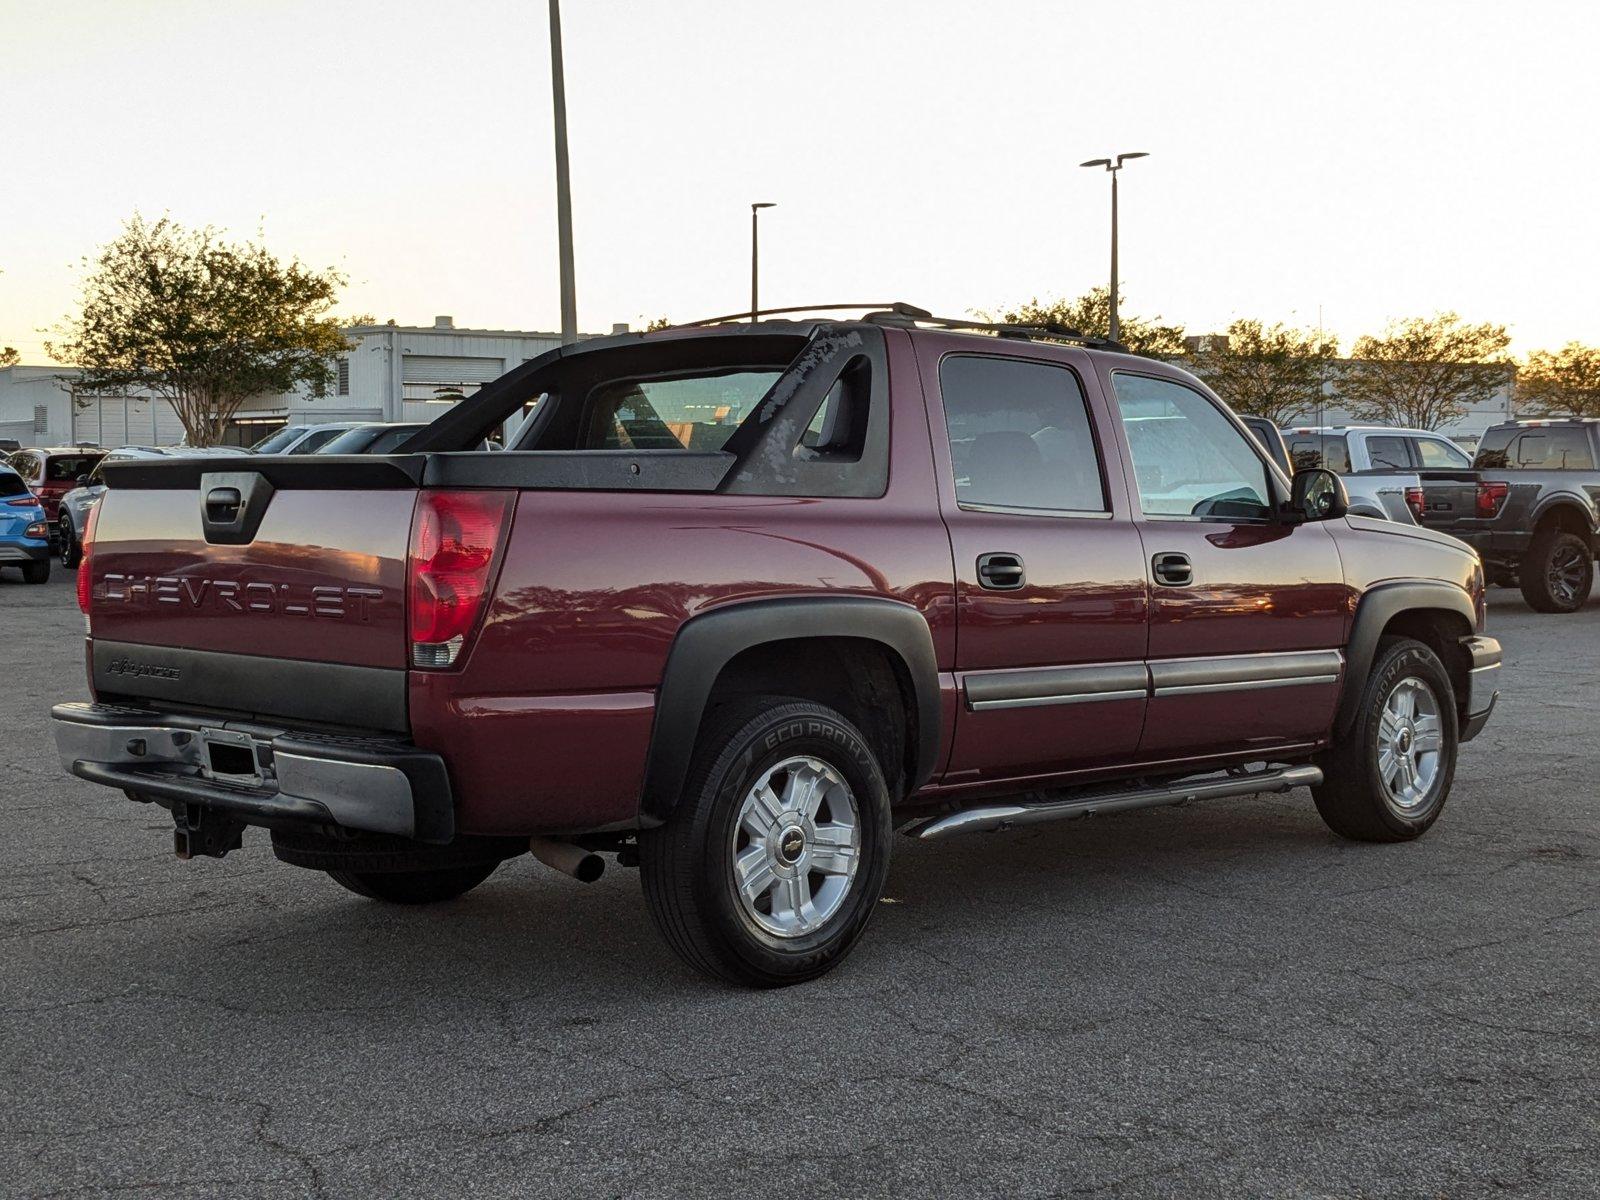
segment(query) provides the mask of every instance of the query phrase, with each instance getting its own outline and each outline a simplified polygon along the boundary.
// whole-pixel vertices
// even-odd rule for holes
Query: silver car
[[[238,457],[242,452],[238,447],[200,447],[172,446],[168,447],[126,446],[112,451],[104,456],[89,475],[77,477],[78,486],[64,494],[60,502],[55,539],[56,549],[62,565],[67,569],[75,569],[81,560],[83,539],[90,511],[105,489],[103,468],[106,463],[136,460],[217,455]]]

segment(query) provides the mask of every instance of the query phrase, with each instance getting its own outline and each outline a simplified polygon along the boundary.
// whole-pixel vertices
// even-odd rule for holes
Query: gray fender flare
[[[826,596],[741,602],[694,616],[682,626],[670,650],[658,695],[641,799],[641,823],[649,825],[665,820],[675,807],[687,777],[705,707],[719,673],[737,654],[767,643],[812,638],[854,638],[880,643],[903,663],[914,693],[916,730],[914,766],[909,789],[921,786],[936,770],[941,738],[941,707],[937,664],[930,627],[920,611],[903,602],[869,597]]]
[[[1460,616],[1465,622],[1469,633],[1476,628],[1476,617],[1470,596],[1460,587],[1438,580],[1407,580],[1376,585],[1362,595],[1358,604],[1346,650],[1345,682],[1335,721],[1335,738],[1343,738],[1349,734],[1359,714],[1359,706],[1383,630],[1396,616],[1409,611],[1444,611]]]

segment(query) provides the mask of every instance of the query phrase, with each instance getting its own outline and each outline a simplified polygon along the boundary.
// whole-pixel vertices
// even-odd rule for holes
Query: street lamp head
[[[752,202],[751,207],[752,211],[774,207],[776,206],[776,202]]]
[[[1134,159],[1147,157],[1149,152],[1130,152],[1118,155],[1116,160],[1119,167],[1124,161]]]
[[[1108,158],[1100,158],[1079,163],[1080,167],[1103,167],[1110,168],[1112,161]]]

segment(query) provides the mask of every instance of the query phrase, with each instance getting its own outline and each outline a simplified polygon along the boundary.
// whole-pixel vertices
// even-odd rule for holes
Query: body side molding
[[[650,825],[664,820],[675,807],[688,771],[706,702],[722,668],[739,653],[767,643],[814,638],[853,638],[880,643],[902,660],[911,682],[915,699],[916,741],[914,766],[907,790],[918,788],[932,775],[938,760],[941,726],[938,670],[930,627],[920,612],[904,602],[882,598],[831,595],[744,602],[717,608],[691,618],[679,631],[669,654],[658,695],[641,801],[641,823]]]

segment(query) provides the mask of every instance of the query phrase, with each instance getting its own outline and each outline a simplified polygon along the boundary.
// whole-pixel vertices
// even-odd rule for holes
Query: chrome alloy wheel
[[[830,765],[813,757],[792,757],[769,768],[751,785],[742,802],[733,836],[734,885],[746,915],[765,931],[780,938],[796,938],[817,930],[838,912],[851,889],[861,854],[861,823],[856,800],[844,778]]]
[[[1380,719],[1377,743],[1378,769],[1387,798],[1399,813],[1409,816],[1426,806],[1441,768],[1443,733],[1439,702],[1431,686],[1415,676],[1408,676],[1398,682],[1387,698]]]

